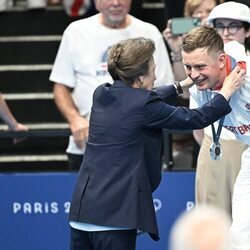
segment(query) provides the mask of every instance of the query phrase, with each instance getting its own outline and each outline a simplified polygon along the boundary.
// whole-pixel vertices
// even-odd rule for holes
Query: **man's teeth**
[[[201,80],[197,80],[196,79],[195,84],[199,84],[205,80],[203,79]]]

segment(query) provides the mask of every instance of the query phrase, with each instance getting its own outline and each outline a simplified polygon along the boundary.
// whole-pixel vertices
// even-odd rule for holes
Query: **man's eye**
[[[204,68],[206,66],[202,65],[199,65],[195,67],[200,70]]]

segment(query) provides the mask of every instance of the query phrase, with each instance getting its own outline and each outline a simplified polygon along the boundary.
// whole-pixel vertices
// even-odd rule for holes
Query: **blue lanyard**
[[[223,124],[224,122],[225,116],[223,117],[219,120],[219,124],[217,130],[217,132],[215,132],[215,129],[214,124],[211,124],[213,138],[213,142],[217,144],[219,141],[220,136],[222,129]],[[207,101],[209,101],[208,96],[207,90],[206,93]]]
[[[212,131],[213,137],[213,141],[214,143],[218,143],[219,141],[220,136],[222,129],[223,124],[224,122],[225,116],[221,118],[219,122],[219,125],[216,133],[215,130],[214,124],[211,124]]]

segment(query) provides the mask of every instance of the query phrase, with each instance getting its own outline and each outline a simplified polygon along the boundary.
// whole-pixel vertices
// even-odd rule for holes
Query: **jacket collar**
[[[132,87],[128,85],[128,84],[121,80],[116,80],[113,82],[113,86],[116,87],[127,87],[131,88]]]

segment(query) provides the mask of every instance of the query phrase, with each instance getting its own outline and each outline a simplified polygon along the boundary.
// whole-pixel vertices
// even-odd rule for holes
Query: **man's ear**
[[[226,65],[226,55],[227,54],[224,53],[220,54],[218,59],[219,63],[220,70],[221,69],[223,69]]]

